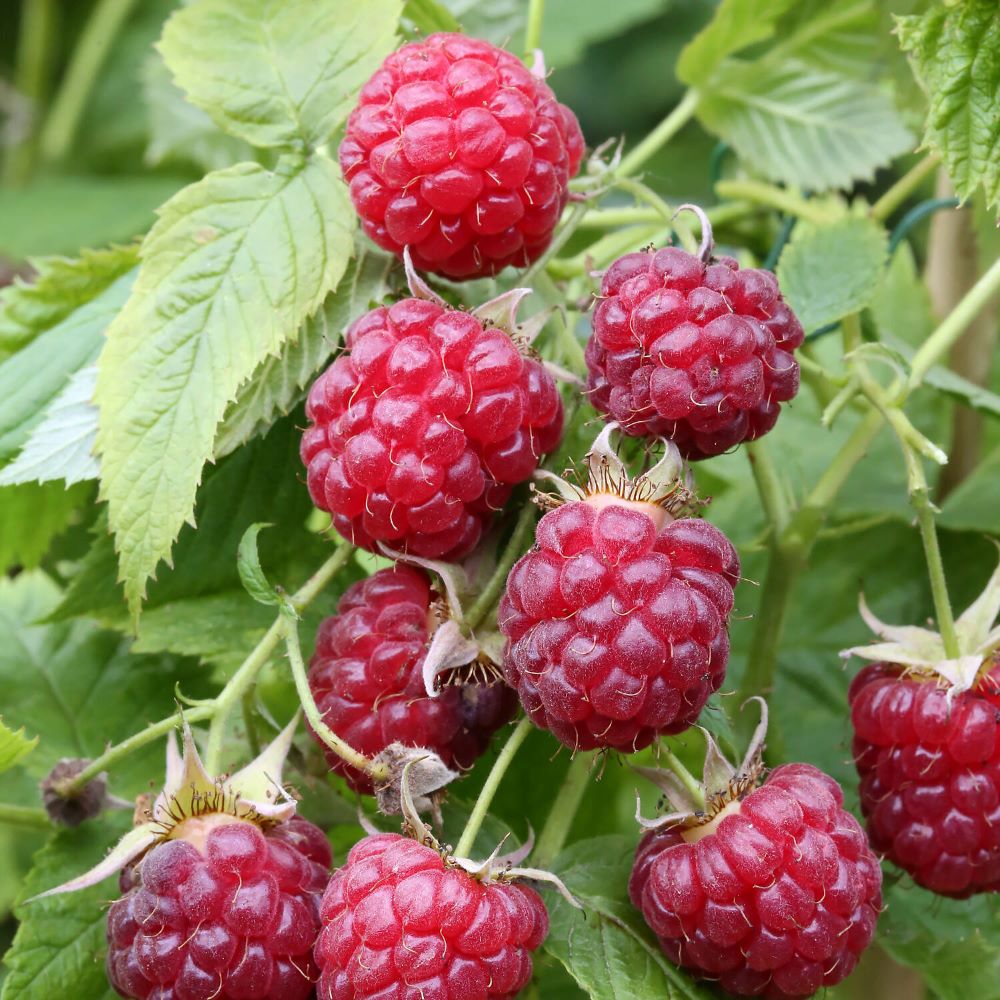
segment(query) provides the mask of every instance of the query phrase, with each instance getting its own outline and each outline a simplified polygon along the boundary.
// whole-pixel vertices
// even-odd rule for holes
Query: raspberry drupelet
[[[311,387],[306,412],[311,422],[302,439],[301,453],[308,470],[307,481],[315,505],[331,513],[335,529],[351,542],[377,552],[379,543],[422,557],[454,560],[472,550],[495,511],[505,504],[514,485],[531,478],[543,454],[555,448],[562,434],[563,408],[554,380],[539,361],[522,353],[512,339],[513,332],[471,313],[449,308],[438,299],[407,298],[388,307],[380,306],[358,319],[347,332],[346,350]]]
[[[378,246],[399,255],[408,245],[418,268],[458,279],[493,276],[509,265],[525,267],[545,252],[568,197],[568,182],[578,171],[585,145],[575,115],[556,100],[549,86],[514,56],[485,41],[453,33],[439,33],[405,45],[390,55],[361,91],[359,102],[349,118],[339,152],[340,164],[365,232]]]
[[[508,640],[504,657],[505,676],[533,721],[573,749],[611,748],[631,753],[650,745],[659,735],[680,732],[694,723],[709,697],[723,682],[729,654],[728,622],[740,569],[737,553],[725,535],[707,521],[681,516],[689,496],[677,480],[681,461],[669,444],[666,457],[651,472],[632,481],[607,445],[606,430],[590,455],[591,478],[587,488],[544,515],[537,528],[535,546],[512,569],[499,611],[499,627]]]
[[[320,627],[309,674],[309,686],[327,725],[351,746],[368,757],[375,757],[393,743],[434,750],[448,767],[469,768],[486,749],[494,732],[511,718],[517,702],[514,693],[504,685],[473,682],[445,686],[432,698],[426,693],[422,670],[428,643],[445,612],[424,571],[400,564],[352,585],[341,598],[336,614],[326,619]],[[331,769],[345,777],[353,789],[370,795],[374,791],[371,779],[345,762],[328,748],[324,748]]]
[[[781,403],[792,400],[799,388],[799,367],[792,353],[803,341],[803,328],[782,298],[775,277],[767,270],[741,269],[732,257],[711,258],[711,229],[703,219],[707,239],[702,257],[675,247],[627,254],[613,263],[604,274],[592,321],[593,332],[586,349],[589,396],[595,408],[620,424],[624,432],[637,436],[664,436],[674,441],[686,459],[695,460],[717,455],[769,432],[777,420]]]

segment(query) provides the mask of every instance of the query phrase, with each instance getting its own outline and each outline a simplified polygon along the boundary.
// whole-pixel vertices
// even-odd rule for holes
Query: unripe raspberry
[[[349,117],[339,153],[341,167],[366,234],[383,248],[398,255],[408,245],[417,268],[460,279],[495,275],[509,265],[525,267],[544,253],[568,198],[568,182],[578,169],[585,146],[576,118],[568,108],[558,103],[548,85],[515,57],[485,41],[458,34],[440,33],[409,43],[390,55],[361,91],[359,103]]]
[[[757,439],[775,426],[781,403],[793,399],[799,387],[799,367],[792,353],[803,341],[803,328],[781,297],[775,277],[766,270],[740,269],[733,258],[703,259],[676,247],[628,254],[615,261],[604,274],[586,354],[590,400],[597,409],[618,422],[626,433],[638,436],[664,436],[675,442],[685,458],[694,460],[720,454],[742,442]]]
[[[503,684],[468,683],[444,687],[434,698],[426,694],[421,670],[431,633],[438,627],[439,603],[423,571],[399,564],[351,586],[340,600],[337,612],[321,624],[309,675],[309,685],[326,722],[347,744],[372,759],[394,742],[435,751],[448,767],[469,768],[485,750],[494,732],[510,719],[516,706],[515,694]],[[324,750],[333,771],[343,775],[355,790],[370,794],[373,790],[371,778],[348,765],[329,749]]]
[[[379,543],[423,557],[454,560],[473,549],[494,512],[505,504],[514,485],[532,477],[542,455],[557,445],[562,431],[563,408],[555,383],[541,363],[522,354],[504,329],[487,325],[474,314],[448,308],[438,301],[409,297],[388,307],[379,307],[359,318],[347,332],[347,351],[312,385],[306,411],[312,423],[302,438],[301,455],[308,468],[308,485],[315,505],[332,513],[334,527],[351,542],[377,552]]]

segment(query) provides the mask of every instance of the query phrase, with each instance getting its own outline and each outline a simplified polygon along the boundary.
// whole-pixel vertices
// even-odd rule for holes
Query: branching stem
[[[551,806],[534,851],[535,867],[548,868],[564,847],[579,808],[588,787],[590,775],[594,762],[594,752],[580,752],[573,757],[560,788]]]
[[[691,120],[694,115],[699,99],[697,91],[690,89],[675,108],[641,141],[622,159],[616,171],[617,176],[626,177],[634,174]]]

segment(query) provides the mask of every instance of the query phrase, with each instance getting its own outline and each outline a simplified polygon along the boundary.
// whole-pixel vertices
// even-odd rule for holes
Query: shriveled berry
[[[517,702],[514,694],[504,685],[473,684],[446,686],[434,699],[426,695],[421,670],[434,620],[430,583],[423,571],[402,565],[381,571],[349,588],[339,602],[337,613],[320,625],[308,682],[326,723],[342,738],[366,756],[373,757],[394,742],[431,749],[449,766],[468,768],[485,751],[494,732],[510,719]],[[332,769],[345,777],[355,790],[372,793],[372,781],[327,749],[327,759]]]
[[[537,360],[522,356],[508,335],[469,314],[412,297],[362,315],[347,332],[347,351],[312,385],[306,410],[312,423],[302,436],[301,451],[314,504],[332,514],[335,528],[353,543],[377,551],[379,542],[423,557],[454,559],[472,550],[493,513],[507,501],[513,486],[531,477],[542,455],[555,447],[562,433],[563,407],[554,380]]]
[[[480,882],[458,867],[447,866],[438,851],[394,833],[367,836],[352,849],[344,866],[333,875],[321,905],[322,928],[314,953],[321,972],[317,995],[330,1000],[399,1000],[476,998],[480,1000],[511,1000],[527,985],[532,973],[531,953],[539,947],[548,933],[548,916],[544,903],[534,890],[518,883]]]
[[[648,832],[640,842],[629,886],[630,896],[672,962],[719,984],[727,993],[739,996],[764,996],[778,1000],[807,997],[848,977],[873,936],[881,905],[881,870],[857,820],[843,809],[843,793],[835,781],[809,764],[791,764],[775,769],[764,784],[730,805],[710,827],[672,828]]]
[[[799,367],[792,353],[803,341],[803,328],[782,298],[775,277],[768,271],[740,268],[732,257],[705,262],[680,248],[670,247],[658,251],[632,253],[619,258],[605,273],[593,319],[593,333],[587,345],[588,387],[592,404],[633,436],[668,436],[688,459],[704,459],[767,433],[776,423],[781,403],[791,400],[799,388]]]
[[[725,675],[729,650],[727,623],[733,604],[733,588],[739,576],[739,559],[730,541],[710,523],[696,519],[672,520],[666,512],[647,504],[633,504],[604,497],[568,503],[546,514],[538,525],[535,548],[521,559],[511,572],[499,612],[499,626],[508,640],[504,660],[505,675],[533,721],[573,749],[608,747],[631,753],[651,744],[661,734],[678,732],[691,726]]]
[[[349,117],[338,157],[365,232],[381,247],[399,255],[407,245],[417,268],[460,279],[495,275],[507,266],[526,267],[545,251],[568,196],[568,183],[578,170],[585,147],[574,113],[557,102],[545,80],[534,75],[514,56],[488,43],[458,34],[437,33],[392,52],[362,90],[358,105]]]
[[[1000,891],[1000,662],[993,666],[971,690],[950,695],[935,679],[904,675],[903,667],[876,662],[862,669],[850,688],[851,716],[854,729],[853,753],[860,778],[861,803],[873,847],[912,876],[917,883],[941,895],[963,898],[975,893]]]

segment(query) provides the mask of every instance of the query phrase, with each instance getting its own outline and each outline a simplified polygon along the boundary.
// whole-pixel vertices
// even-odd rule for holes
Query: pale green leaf
[[[777,266],[777,275],[783,295],[808,332],[859,310],[870,303],[877,288],[887,252],[887,235],[879,225],[865,217],[847,217],[825,226],[799,223]]]
[[[547,68],[561,68],[577,62],[584,54],[587,47],[599,41],[617,36],[638,24],[661,13],[667,5],[663,0],[621,0],[611,5],[604,0],[547,0],[541,42],[541,46]],[[516,50],[519,39],[511,47]]]
[[[876,6],[867,0],[799,0],[779,22],[774,44],[768,49],[768,61],[778,61],[794,57],[814,67],[824,69],[857,79],[872,80],[878,43],[880,18]]]
[[[444,4],[456,17],[467,34],[488,40],[497,45],[510,45],[514,39],[523,39],[526,22],[527,5],[521,0],[443,0]]]
[[[919,273],[913,252],[908,243],[903,242],[895,251],[880,277],[876,291],[871,302],[871,312],[880,338],[891,338],[916,346],[922,343],[931,332],[936,324],[928,290]]]
[[[178,10],[166,23],[159,48],[175,79],[193,103],[207,112],[226,132],[262,147],[313,147],[325,142],[350,111],[359,90],[393,46],[402,0],[323,0],[203,0]]]
[[[423,34],[429,34],[440,31],[456,32],[462,30],[460,25],[446,5],[436,0],[406,0],[403,9],[403,17],[410,22],[417,31]]]
[[[319,157],[302,161],[282,160],[273,172],[249,163],[211,174],[168,202],[142,247],[143,264],[132,297],[109,331],[100,359],[96,398],[101,413],[97,446],[102,464],[102,495],[107,501],[129,607],[136,616],[148,581],[170,550],[182,525],[191,518],[203,464],[211,455],[217,426],[238,389],[267,356],[276,354],[340,279],[352,254],[355,217],[333,161]]]
[[[28,739],[23,726],[15,731],[6,726],[0,716],[0,772],[8,770],[17,764],[33,750],[38,745],[38,736]]]
[[[960,197],[969,197],[981,184],[990,207],[1000,204],[1000,6],[993,0],[961,0],[948,4],[933,4],[926,13],[898,18],[900,45],[909,55],[917,78],[928,95],[929,108],[924,135],[925,143],[940,154]]]
[[[720,66],[699,101],[698,116],[706,127],[731,144],[745,163],[768,178],[814,191],[851,187],[855,182],[872,178],[876,169],[912,147],[912,136],[905,128],[888,95],[875,86],[811,66],[794,58],[779,62],[742,63],[734,60]]]
[[[274,525],[266,522],[258,522],[249,526],[243,536],[238,547],[237,558],[237,568],[242,585],[247,594],[257,603],[268,606],[278,606],[282,601],[274,587],[268,579],[261,565],[257,544],[257,538],[261,531]]]
[[[948,529],[972,531],[1000,535],[1000,506],[997,502],[997,483],[1000,479],[1000,447],[996,447],[985,456],[972,473],[959,484],[947,497],[942,507],[939,523]]]
[[[98,425],[98,412],[92,401],[97,374],[97,367],[91,364],[73,374],[62,391],[52,402],[41,421],[32,431],[23,449],[11,463],[0,471],[0,486],[36,481],[43,482],[58,480],[71,484],[97,478],[100,464],[92,452]]]
[[[306,320],[294,341],[289,341],[277,356],[266,358],[239,391],[237,397],[229,407],[217,432],[214,451],[217,459],[231,452],[251,438],[265,432],[278,416],[285,414],[303,398],[307,384],[326,363],[339,344],[346,327],[363,312],[384,299],[389,290],[389,277],[396,263],[394,258],[372,249],[361,247],[334,292],[328,295],[321,308]]]
[[[55,538],[68,528],[76,513],[93,495],[92,488],[85,484],[77,484],[68,488],[61,481],[41,484],[29,483],[0,487],[0,574],[17,567],[30,568],[37,566]]]

